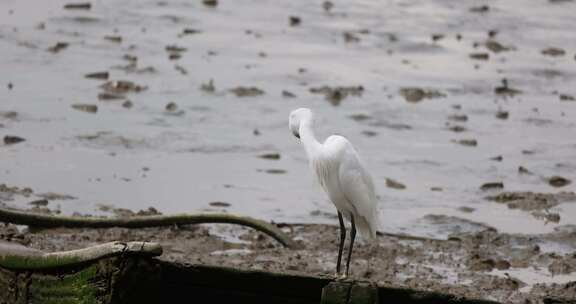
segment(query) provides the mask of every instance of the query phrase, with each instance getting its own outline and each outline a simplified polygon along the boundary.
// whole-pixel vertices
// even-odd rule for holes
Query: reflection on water
[[[559,225],[576,224],[576,210],[571,203],[561,204],[548,211],[561,213],[560,223],[546,223],[528,213],[485,200],[486,192],[479,189],[485,182],[503,182],[506,190],[556,192],[544,179],[556,175],[574,179],[576,145],[573,141],[575,109],[573,80],[576,74],[573,2],[524,4],[520,1],[492,1],[488,13],[471,12],[472,2],[359,1],[336,1],[329,13],[318,3],[301,4],[289,1],[227,1],[212,9],[199,3],[168,1],[116,1],[94,2],[90,10],[64,10],[62,1],[11,0],[0,3],[0,65],[5,72],[0,74],[1,111],[17,111],[17,116],[0,115],[0,134],[22,136],[26,142],[0,146],[0,180],[8,185],[29,186],[37,192],[57,192],[72,195],[76,200],[52,201],[49,206],[67,212],[97,213],[97,204],[111,204],[122,208],[141,209],[153,206],[165,213],[217,210],[208,204],[217,200],[232,204],[227,210],[277,221],[334,223],[333,210],[309,173],[304,153],[287,128],[287,114],[299,105],[314,108],[318,117],[318,135],[343,134],[351,140],[370,167],[380,199],[383,230],[441,237],[463,227],[446,228],[425,215],[438,214],[484,223],[505,232],[544,233]],[[109,81],[128,80],[147,88],[141,92],[114,92],[120,96],[101,96],[103,80],[83,77],[88,73],[109,71]],[[363,86],[359,97],[337,92],[314,94],[310,88]],[[403,191],[385,187],[387,177],[407,185]],[[72,104],[96,104],[97,113],[78,111]],[[548,55],[541,52],[546,47],[562,48],[564,55]],[[21,197],[9,203],[24,208],[29,199]],[[280,159],[266,159],[257,156],[278,151]],[[55,52],[46,50],[59,42],[68,44]],[[290,25],[289,16],[299,16],[302,23]],[[509,87],[495,91],[505,77]],[[559,189],[573,192],[574,182]],[[519,174],[520,165],[534,174]],[[511,94],[506,88],[519,89],[521,94]],[[412,88],[410,95],[400,94],[404,88]]]

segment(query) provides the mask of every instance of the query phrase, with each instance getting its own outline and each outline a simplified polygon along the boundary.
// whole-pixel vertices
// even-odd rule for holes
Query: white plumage
[[[371,177],[366,170],[358,154],[350,142],[344,136],[334,135],[329,137],[322,143],[318,142],[314,135],[313,129],[314,117],[312,111],[306,108],[300,108],[290,113],[289,122],[289,127],[293,134],[300,139],[308,157],[311,168],[315,172],[319,182],[331,201],[336,207],[339,212],[339,216],[343,216],[352,223],[351,243],[352,248],[355,233],[356,225],[362,236],[369,240],[375,240],[378,226],[377,203],[373,182]],[[339,271],[343,244],[345,236],[341,234],[337,271]],[[341,221],[341,229],[345,229]],[[350,247],[349,260],[352,249]],[[348,273],[348,260],[346,273]]]

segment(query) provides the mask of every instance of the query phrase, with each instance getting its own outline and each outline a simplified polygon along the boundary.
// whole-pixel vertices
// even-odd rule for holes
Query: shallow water
[[[98,203],[136,210],[153,206],[164,213],[222,210],[208,205],[215,200],[230,203],[228,211],[276,221],[336,223],[333,208],[313,180],[303,150],[287,129],[288,111],[304,105],[313,109],[318,117],[318,135],[323,138],[335,132],[348,137],[368,164],[380,197],[381,230],[439,237],[466,227],[428,221],[425,214],[444,214],[487,224],[505,233],[546,233],[561,225],[576,224],[576,206],[569,202],[550,209],[561,214],[560,223],[546,223],[525,212],[484,200],[488,193],[479,189],[484,182],[503,181],[506,190],[554,192],[576,190],[575,183],[554,189],[543,179],[556,174],[574,180],[575,157],[576,101],[560,101],[559,94],[576,95],[573,83],[576,74],[575,1],[525,3],[519,0],[490,1],[488,13],[471,12],[477,1],[334,1],[334,8],[326,13],[319,0],[307,4],[288,1],[223,1],[214,9],[198,3],[171,1],[93,1],[91,10],[64,10],[65,1],[5,0],[0,3],[0,111],[18,111],[17,119],[0,118],[0,135],[24,136],[26,142],[0,147],[0,181],[9,185],[33,188],[35,192],[54,192],[72,195],[78,199],[50,202],[49,207],[64,211],[99,214]],[[109,70],[111,80],[129,80],[148,89],[125,95],[134,105],[129,110],[119,101],[98,101],[103,81],[83,78],[84,74]],[[323,86],[364,86],[362,97],[349,96],[336,106],[308,89]],[[419,87],[441,91],[445,96],[410,104],[398,93],[402,87]],[[486,41],[490,29],[499,31],[493,39],[514,50],[495,53],[473,43]],[[503,77],[524,93],[506,98],[493,93]],[[263,96],[237,97],[227,90],[239,86],[255,86],[265,91]],[[98,104],[97,114],[72,109],[74,103]],[[130,63],[122,58],[126,54],[138,56],[136,71],[117,69]],[[186,47],[179,60],[170,60],[167,45]],[[554,57],[540,54],[547,46],[565,49],[566,55]],[[385,178],[397,179],[408,187],[402,191],[386,187]],[[60,41],[70,45],[56,54],[45,50]],[[21,197],[7,204],[25,208],[31,199]],[[199,88],[213,78],[216,91],[210,94]],[[452,140],[477,139],[476,147],[458,145]],[[488,61],[470,59],[469,53],[489,53]],[[261,159],[259,154],[280,152],[280,160]],[[468,115],[465,123],[448,119],[455,113]],[[349,30],[359,41],[346,42],[342,33]],[[289,16],[300,16],[301,25],[289,26]],[[176,113],[164,110],[169,101],[178,104]],[[528,168],[534,175],[518,174],[519,165]],[[495,118],[499,110],[509,111],[508,119]],[[109,35],[123,37],[120,43],[103,39]],[[467,130],[456,133],[448,128],[457,124]],[[368,114],[362,121],[349,118],[353,114]],[[180,35],[187,28],[202,31],[196,34]],[[282,97],[283,90],[295,93],[296,98]],[[431,34],[445,34],[444,38],[434,42]],[[462,206],[474,208],[474,212],[460,212]],[[490,159],[501,154],[501,163]]]

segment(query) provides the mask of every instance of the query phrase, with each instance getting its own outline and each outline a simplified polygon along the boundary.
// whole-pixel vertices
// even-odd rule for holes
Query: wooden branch
[[[162,248],[158,243],[142,242],[122,242],[116,241],[76,250],[48,253],[13,243],[0,242],[0,267],[13,270],[43,270],[79,266],[102,259],[116,256],[125,255],[158,256],[162,254]]]
[[[134,228],[140,228],[166,226],[211,223],[221,223],[242,225],[250,227],[266,234],[272,237],[286,247],[291,248],[295,248],[296,244],[293,240],[274,225],[254,218],[227,214],[184,214],[168,215],[136,216],[121,218],[79,217],[69,216],[54,216],[0,208],[0,222],[7,222],[22,225],[27,225],[35,227],[52,228],[60,227],[77,228],[109,228],[113,227]]]

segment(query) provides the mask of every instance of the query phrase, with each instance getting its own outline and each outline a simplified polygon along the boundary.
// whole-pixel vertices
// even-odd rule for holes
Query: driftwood
[[[136,216],[121,218],[79,217],[69,216],[54,216],[0,208],[0,222],[5,222],[35,227],[50,228],[64,227],[73,228],[109,228],[113,227],[134,228],[139,228],[180,225],[211,223],[221,223],[242,225],[250,227],[266,234],[272,237],[286,247],[295,248],[296,244],[293,240],[274,225],[261,220],[248,217],[225,214],[186,214],[166,215]]]

